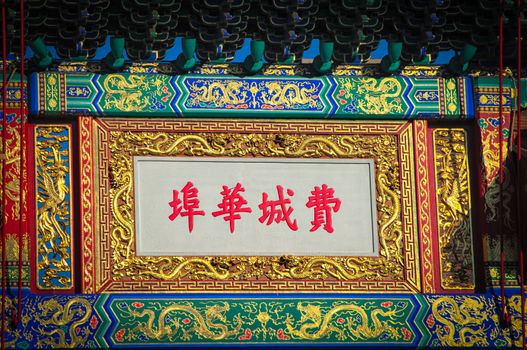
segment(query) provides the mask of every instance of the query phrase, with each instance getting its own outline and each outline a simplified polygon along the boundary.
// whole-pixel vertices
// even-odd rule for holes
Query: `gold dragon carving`
[[[224,107],[227,105],[238,105],[247,102],[247,91],[242,91],[247,89],[247,83],[235,80],[219,81],[213,81],[209,83],[205,80],[199,80],[196,82],[191,84],[189,88],[194,95],[192,99],[193,103],[212,103],[218,107]]]
[[[260,330],[266,329],[268,323],[284,322],[288,335],[297,340],[303,340],[314,341],[326,338],[335,333],[338,340],[360,341],[378,338],[381,334],[386,333],[393,339],[401,339],[400,321],[404,314],[406,306],[390,308],[379,307],[375,302],[366,302],[359,304],[347,302],[337,302],[327,307],[315,302],[296,302],[296,309],[300,315],[300,319],[296,323],[291,314],[283,315],[284,307],[270,305],[262,308],[255,305],[246,305],[242,308],[244,312],[228,316],[231,306],[226,302],[221,302],[208,305],[202,309],[197,307],[191,302],[183,301],[166,305],[156,302],[152,302],[146,307],[142,304],[139,309],[134,309],[127,305],[116,307],[121,311],[120,318],[128,320],[128,324],[134,324],[133,333],[141,333],[152,339],[159,341],[174,341],[191,338],[192,334],[196,334],[198,338],[218,341],[231,340],[239,335],[244,323],[252,325],[261,324]],[[345,327],[339,327],[336,323],[339,318],[348,320]],[[187,318],[187,324],[193,324],[184,328],[180,320],[181,316]],[[252,328],[256,332],[258,327]]]
[[[432,314],[436,322],[443,326],[438,328],[436,333],[442,345],[459,347],[489,346],[487,332],[484,323],[490,318],[489,311],[494,309],[486,305],[484,298],[469,298],[461,296],[444,296],[436,299],[432,300]]]
[[[35,158],[37,170],[37,190],[36,199],[38,204],[37,211],[37,267],[39,271],[44,271],[42,278],[44,285],[40,288],[70,288],[72,281],[70,277],[59,276],[59,272],[71,272],[71,267],[69,263],[71,246],[71,238],[65,228],[65,222],[69,221],[69,207],[65,201],[69,188],[66,179],[69,169],[64,163],[63,156],[69,157],[69,150],[60,151],[61,143],[68,140],[68,136],[55,134],[63,131],[63,127],[52,127],[38,127],[36,131],[37,143],[36,141]],[[53,285],[52,279],[57,279],[60,286]]]
[[[470,194],[467,152],[465,131],[461,129],[435,129],[434,134],[434,150],[435,154],[437,210],[438,220],[441,273],[441,283],[445,289],[455,289],[474,288],[472,245],[472,232],[470,214]]]
[[[131,75],[109,74],[102,83],[106,94],[102,101],[104,108],[111,109],[116,109],[123,112],[135,112],[145,110],[151,103],[150,93],[158,96],[163,95],[163,89],[167,84],[169,76],[157,75]]]
[[[511,325],[510,329],[506,329],[499,328],[506,342],[508,347],[513,347],[520,348],[523,346],[522,337],[523,330],[522,319],[522,304],[520,295],[510,296],[512,297],[507,298],[507,304],[506,306],[511,316]],[[500,324],[499,315],[493,313],[491,316],[495,324]]]
[[[327,136],[284,134],[261,134],[199,133],[127,132],[111,131],[110,136],[110,201],[112,216],[110,231],[113,279],[130,278],[134,280],[156,279],[160,280],[189,279],[241,280],[265,278],[273,280],[288,279],[299,279],[382,280],[388,278],[398,280],[404,280],[403,239],[400,200],[399,163],[397,151],[397,137],[393,135],[370,136],[358,135]],[[378,214],[380,245],[380,257],[301,257],[297,256],[263,257],[228,256],[222,257],[135,257],[134,220],[132,216],[133,200],[133,157],[146,155],[165,156],[219,156],[226,157],[263,156],[267,157],[360,158],[374,159],[376,165]]]
[[[227,318],[226,314],[230,309],[230,305],[226,302],[221,303],[208,306],[202,314],[194,307],[183,302],[164,307],[161,312],[157,315],[154,309],[155,305],[141,311],[133,310],[129,310],[129,319],[137,320],[138,325],[133,330],[141,332],[152,339],[160,340],[165,339],[171,339],[175,337],[180,329],[180,324],[173,322],[169,324],[166,323],[167,317],[172,313],[181,313],[186,314],[194,320],[194,325],[191,330],[186,330],[187,333],[194,332],[201,338],[219,341],[230,338],[240,332],[242,324],[241,320],[235,323],[233,327],[226,326]],[[146,321],[141,320],[146,317]]]
[[[372,308],[373,303],[365,303],[364,305],[346,304],[336,306],[325,313],[322,312],[320,305],[312,304],[305,304],[298,302],[297,309],[301,315],[299,322],[301,325],[297,330],[296,325],[287,324],[288,333],[294,338],[298,339],[317,340],[325,337],[331,333],[336,332],[338,338],[345,339],[344,330],[336,327],[332,324],[336,315],[343,313],[360,316],[360,322],[349,322],[347,327],[350,335],[350,340],[355,341],[375,338],[379,337],[382,333],[388,333],[391,337],[396,339],[400,337],[400,331],[390,324],[403,311],[398,309],[388,310],[383,310],[380,308]]]
[[[266,82],[263,92],[263,102],[268,105],[275,106],[282,105],[288,108],[290,108],[296,105],[305,105],[307,104],[316,106],[316,99],[312,98],[317,92],[318,90],[315,86],[305,87],[303,83],[292,83],[287,83],[276,81]]]
[[[262,103],[266,105],[275,107],[292,108],[296,106],[307,106],[316,107],[318,102],[317,96],[318,92],[318,87],[311,82],[306,81],[300,82],[295,82],[267,80],[258,82],[254,81],[250,83],[245,81],[231,80],[209,80],[199,79],[189,85],[190,97],[187,102],[192,105],[197,105],[201,103],[214,105],[214,107],[237,106],[250,103],[254,107]]]
[[[77,297],[72,299],[63,305],[54,298],[43,301],[39,306],[39,312],[35,313],[34,317],[40,325],[40,332],[44,339],[43,343],[52,348],[77,348],[84,345],[88,337],[89,333],[78,331],[88,320],[92,313],[92,307],[89,301],[83,298]],[[45,329],[48,327],[52,330]]]
[[[361,77],[359,78],[337,78],[340,86],[344,87],[346,97],[355,98],[354,94],[362,96],[357,102],[357,107],[362,113],[370,114],[381,115],[403,111],[403,106],[400,97],[402,90],[401,82],[396,78],[391,77],[382,79]]]
[[[115,108],[122,111],[140,111],[147,107],[148,100],[143,97],[143,90],[139,88],[145,84],[144,77],[136,75],[130,75],[127,80],[124,76],[118,75],[110,75],[103,81],[103,86],[107,92],[106,107],[109,108]]]

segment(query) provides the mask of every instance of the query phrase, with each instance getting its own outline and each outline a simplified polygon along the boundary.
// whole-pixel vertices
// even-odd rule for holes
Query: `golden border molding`
[[[208,121],[114,120],[106,119],[95,122],[93,131],[94,139],[96,203],[99,209],[96,215],[97,254],[96,259],[96,290],[121,291],[205,291],[260,291],[264,290],[349,292],[362,291],[415,291],[420,289],[420,279],[416,222],[415,195],[412,187],[415,182],[413,159],[413,133],[411,124],[403,122],[373,123],[279,121],[275,122],[242,120],[225,122],[212,120]],[[133,157],[140,155],[172,156],[249,157],[367,158],[375,160],[380,249],[380,257],[303,257],[299,256],[259,257],[228,256],[224,257],[139,257],[135,255],[133,204]]]

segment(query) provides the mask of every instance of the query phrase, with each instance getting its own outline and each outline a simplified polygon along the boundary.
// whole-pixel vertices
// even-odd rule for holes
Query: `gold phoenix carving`
[[[71,188],[67,177],[70,173],[69,161],[70,153],[69,146],[66,150],[61,150],[63,143],[69,143],[70,128],[66,126],[37,126],[35,132],[36,197],[37,207],[36,214],[37,218],[36,223],[37,237],[36,241],[37,259],[37,272],[39,276],[37,280],[38,289],[67,289],[72,287],[71,244],[72,246],[71,236],[67,229],[71,224],[71,210],[70,201],[66,198]]]
[[[327,279],[346,280],[405,280],[404,270],[403,233],[401,218],[401,188],[399,174],[398,141],[396,135],[308,135],[286,134],[190,133],[145,132],[132,132],[110,131],[109,149],[111,155],[110,164],[110,202],[112,217],[110,227],[113,279],[130,278],[134,280],[146,280],[150,279],[165,280],[183,279],[196,280],[209,279],[213,280],[296,279],[323,280]],[[376,181],[380,251],[380,257],[315,257],[293,256],[265,257],[256,256],[186,257],[157,256],[139,257],[135,255],[133,204],[133,156],[149,156],[159,156],[256,157],[365,158],[374,159],[376,168]]]
[[[433,133],[434,143],[434,157],[436,172],[436,187],[437,211],[441,275],[441,284],[444,289],[471,289],[475,287],[474,276],[474,267],[472,249],[472,231],[470,213],[470,195],[466,135],[464,129],[435,129]]]

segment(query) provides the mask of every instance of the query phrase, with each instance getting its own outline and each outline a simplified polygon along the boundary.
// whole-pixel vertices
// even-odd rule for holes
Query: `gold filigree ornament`
[[[396,135],[330,135],[231,133],[121,132],[109,131],[110,205],[113,218],[110,223],[113,279],[152,280],[173,280],[177,279],[198,280],[242,280],[267,279],[356,280],[375,281],[386,280],[405,281],[405,271],[403,233],[401,218],[401,186],[399,176],[398,139]],[[133,209],[133,156],[152,156],[263,157],[320,158],[359,158],[374,159],[376,168],[376,182],[380,249],[380,257],[328,257],[324,256],[310,257],[301,256],[255,257],[236,256],[206,257],[136,256]]]

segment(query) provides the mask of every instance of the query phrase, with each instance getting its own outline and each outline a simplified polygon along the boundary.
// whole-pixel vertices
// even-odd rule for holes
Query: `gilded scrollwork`
[[[439,76],[441,72],[441,67],[439,66],[407,66],[401,71],[401,75],[411,77],[422,77],[433,78]]]
[[[464,129],[434,129],[434,147],[436,174],[436,187],[438,227],[441,273],[441,282],[444,289],[463,289],[474,288],[474,271],[472,251],[472,231],[470,213],[470,194],[466,137]]]
[[[272,76],[305,76],[309,73],[309,68],[301,65],[274,64],[264,68],[262,72],[263,75]]]
[[[37,284],[40,289],[66,289],[72,287],[71,251],[72,247],[71,234],[70,175],[69,127],[63,126],[38,126],[35,131],[36,142],[35,149],[36,181],[37,220],[36,224],[37,236],[36,244],[37,256]]]
[[[186,279],[242,280],[265,278],[273,280],[292,279],[382,280],[388,278],[396,280],[404,280],[403,232],[401,219],[399,167],[397,135],[303,135],[293,134],[183,133],[110,131],[110,194],[112,217],[110,232],[112,252],[113,279],[128,278],[136,280],[156,279],[161,280]],[[139,257],[135,255],[133,205],[133,156],[204,156],[241,157],[245,156],[335,158],[366,158],[375,159],[380,247],[380,256],[375,258],[369,257],[300,257],[296,256],[260,257],[229,256],[223,257]]]
[[[9,234],[11,235],[6,235],[6,261],[18,261],[19,257],[19,239],[17,236]],[[22,262],[29,262],[29,235],[24,233],[22,240]],[[1,247],[0,250],[1,253]]]
[[[244,71],[243,67],[239,65],[229,64],[224,63],[222,64],[204,64],[196,69],[195,73],[202,75],[243,75]]]

